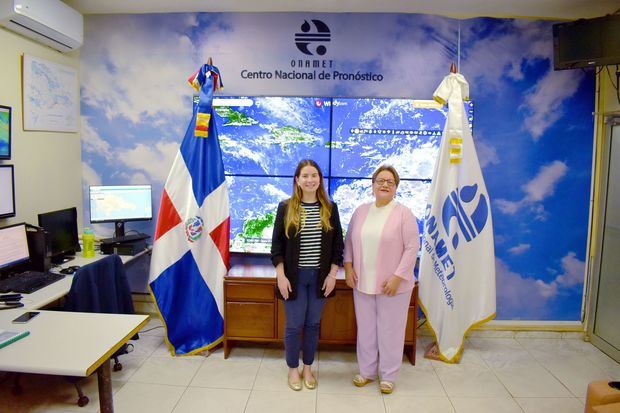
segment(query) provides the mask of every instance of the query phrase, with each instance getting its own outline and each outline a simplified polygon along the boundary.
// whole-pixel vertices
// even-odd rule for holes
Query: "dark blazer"
[[[291,235],[291,239],[286,237],[285,232],[284,218],[287,210],[287,201],[282,201],[278,206],[274,227],[271,250],[271,259],[274,266],[276,266],[280,263],[284,263],[284,271],[286,276],[290,282],[292,291],[289,295],[289,299],[296,299],[297,293],[298,267],[300,248],[300,235]],[[317,296],[322,299],[325,295],[321,289],[333,263],[341,267],[343,260],[343,253],[344,245],[341,225],[337,205],[332,202],[332,210],[330,220],[332,229],[329,231],[322,230],[321,247],[321,252]],[[279,289],[275,288],[279,299],[282,299]],[[329,296],[335,295],[335,289]]]
[[[65,303],[64,311],[123,314],[133,314],[134,310],[131,293],[122,262],[118,255],[109,255],[101,259],[80,268],[75,275]]]

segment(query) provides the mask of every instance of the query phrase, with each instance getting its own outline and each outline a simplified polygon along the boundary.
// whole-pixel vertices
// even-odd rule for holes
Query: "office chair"
[[[74,276],[70,290],[67,296],[64,311],[103,313],[122,314],[134,314],[134,310],[131,293],[122,261],[118,255],[110,255],[78,269]],[[114,359],[113,371],[121,371],[122,365],[117,358],[121,355],[126,354],[133,348],[133,344],[126,344],[110,357]],[[78,404],[81,408],[88,403],[88,397],[84,395],[77,382],[71,379],[74,383],[78,394]],[[130,339],[135,340],[139,338],[137,334]]]

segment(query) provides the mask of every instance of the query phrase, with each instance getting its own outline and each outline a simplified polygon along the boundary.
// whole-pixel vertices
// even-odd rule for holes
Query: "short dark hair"
[[[389,171],[393,176],[395,180],[396,187],[398,187],[400,180],[399,175],[395,168],[391,165],[380,165],[375,171],[372,176],[372,182],[374,183],[378,174],[383,171]]]

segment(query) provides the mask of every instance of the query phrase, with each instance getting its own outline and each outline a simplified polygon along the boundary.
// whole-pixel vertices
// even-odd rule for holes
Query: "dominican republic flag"
[[[151,261],[149,283],[150,291],[166,330],[167,342],[173,355],[188,355],[209,349],[221,342],[223,334],[223,279],[229,266],[229,201],[220,146],[214,120],[212,107],[213,93],[221,83],[219,70],[211,65],[203,65],[188,81],[200,91],[199,100],[166,182],[161,200]]]
[[[435,336],[439,359],[451,363],[459,361],[466,332],[473,327],[494,318],[496,309],[495,265],[492,221],[489,198],[477,156],[463,102],[469,95],[469,85],[461,74],[452,73],[446,76],[433,94],[434,99],[442,104],[448,103],[448,113],[441,143],[439,157],[435,167],[425,215],[424,234],[422,242],[422,254],[419,272],[419,298],[428,323]]]

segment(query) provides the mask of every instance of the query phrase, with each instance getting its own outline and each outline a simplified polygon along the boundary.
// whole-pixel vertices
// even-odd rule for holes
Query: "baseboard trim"
[[[477,328],[477,330],[488,330],[501,331],[505,330],[518,331],[544,331],[567,332],[583,332],[585,331],[583,323],[580,321],[547,321],[525,320],[492,320]]]
[[[478,335],[474,332],[491,331],[498,331],[515,332],[526,331],[555,332],[562,333],[566,332],[575,333],[585,333],[584,324],[580,321],[557,321],[519,320],[492,320],[482,325],[474,328],[468,335]],[[152,298],[150,294],[137,293],[133,293],[132,296],[136,312],[147,314],[157,314]],[[419,330],[421,335],[431,335],[427,325],[422,318]]]

